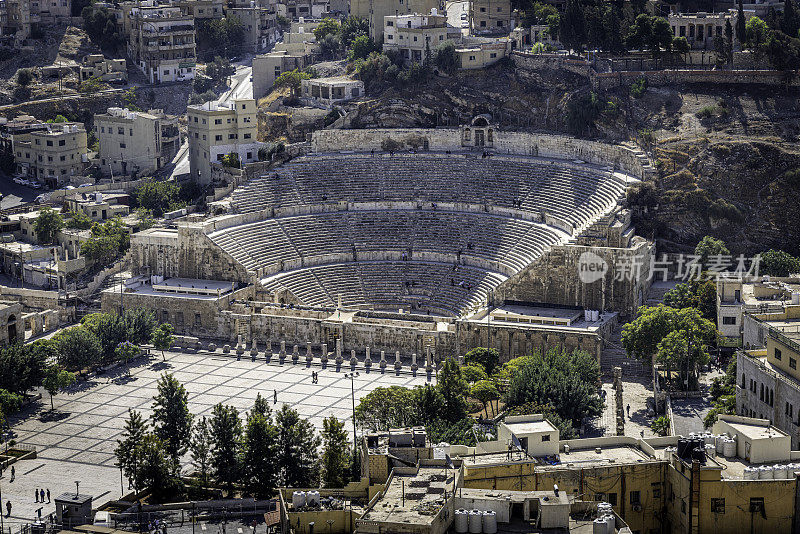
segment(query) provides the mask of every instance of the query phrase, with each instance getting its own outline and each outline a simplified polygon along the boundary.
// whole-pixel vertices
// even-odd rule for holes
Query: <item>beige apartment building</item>
[[[95,77],[104,82],[118,82],[122,83],[127,82],[127,68],[125,59],[107,59],[101,54],[92,54],[84,57],[80,66],[80,80],[84,81]]]
[[[470,0],[469,7],[470,27],[472,34],[507,34],[514,29],[514,19],[512,13],[510,0]]]
[[[258,53],[267,50],[271,45],[275,43],[280,35],[280,31],[277,22],[276,13],[266,8],[253,6],[251,7],[227,8],[227,16],[235,16],[243,23],[244,33],[243,51],[250,53]]]
[[[352,0],[350,7],[350,14],[368,21],[370,36],[377,42],[383,38],[385,17],[390,16],[407,15],[418,13],[430,13],[432,9],[442,9],[442,3],[438,0],[408,0],[401,2],[394,0]]]
[[[435,9],[426,15],[416,13],[412,14],[384,16],[384,36],[383,51],[397,50],[407,62],[421,62],[425,59],[426,49],[432,51],[440,44],[448,40],[447,17],[441,14]]]
[[[267,95],[272,87],[275,81],[282,73],[298,69],[303,70],[311,61],[311,55],[301,52],[293,53],[283,50],[255,56],[252,61],[253,93],[254,98],[258,99]]]
[[[257,107],[254,99],[241,99],[223,103],[213,101],[200,105],[190,105],[187,110],[189,145],[190,176],[201,184],[211,183],[211,164],[222,160],[226,154],[237,153],[242,164],[257,161],[260,144],[256,141],[257,131]]]
[[[88,161],[87,154],[87,133],[82,123],[58,123],[56,124],[47,124],[44,129],[12,136],[12,146],[16,159],[18,172],[36,180],[52,188],[56,188],[70,181],[71,177],[81,175]]]
[[[191,16],[195,19],[218,19],[223,18],[224,14],[225,3],[221,0],[182,0],[176,4],[181,8],[182,14]]]
[[[180,7],[171,7],[159,5],[142,5],[130,9],[131,31],[128,44],[128,55],[149,79],[150,83],[174,82],[194,79],[196,59],[195,26],[193,16],[183,14]]]
[[[147,112],[140,112],[119,108],[109,108],[107,113],[94,115],[95,133],[99,141],[100,147],[99,154],[101,171],[104,175],[119,176],[141,176],[151,174],[170,162],[179,149],[180,141],[177,118],[165,115],[161,110],[151,110]]]

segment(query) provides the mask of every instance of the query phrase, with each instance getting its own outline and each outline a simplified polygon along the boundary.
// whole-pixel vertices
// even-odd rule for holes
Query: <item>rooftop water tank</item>
[[[454,521],[455,525],[455,532],[458,534],[467,534],[468,530],[469,518],[469,512],[463,509],[459,509],[455,511],[455,517]]]
[[[773,469],[771,466],[763,466],[759,468],[759,479],[772,479],[774,478]]]
[[[758,472],[757,468],[749,467],[749,466],[744,468],[743,474],[743,478],[747,480],[753,480],[757,478],[758,476]]]
[[[469,523],[468,532],[471,534],[480,534],[482,531],[482,511],[473,509],[469,513]]]
[[[605,513],[604,518],[607,522],[609,530],[609,532],[615,532],[615,516],[612,514],[606,514]]]
[[[309,506],[320,506],[320,496],[319,491],[313,490],[306,493],[306,504]]]
[[[790,474],[788,465],[779,465],[773,467],[773,478],[778,479],[787,479],[792,478]]]
[[[607,520],[604,518],[596,518],[593,523],[592,534],[607,534],[609,533]]]
[[[497,528],[497,524],[496,511],[484,511],[482,521],[483,519],[483,534],[496,534],[498,529]]]
[[[794,305],[800,304],[800,291],[793,291],[791,297],[791,303]]]
[[[302,491],[294,491],[292,495],[292,504],[294,509],[300,508],[306,505],[306,493]]]
[[[723,444],[723,456],[726,458],[731,458],[736,456],[736,441],[733,439],[726,439]]]

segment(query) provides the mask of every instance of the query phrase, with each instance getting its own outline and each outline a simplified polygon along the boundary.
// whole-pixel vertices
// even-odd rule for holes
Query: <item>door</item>
[[[485,145],[484,132],[485,131],[480,130],[476,130],[475,133],[475,146],[479,146],[481,147]]]

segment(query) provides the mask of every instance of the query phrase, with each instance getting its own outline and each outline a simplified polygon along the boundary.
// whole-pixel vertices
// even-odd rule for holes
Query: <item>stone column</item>
[[[310,363],[313,359],[312,346],[310,341],[307,341],[306,350],[306,361]]]
[[[328,351],[327,344],[323,343],[321,347],[322,354],[321,359],[322,364],[326,364],[328,360]]]
[[[336,343],[336,363],[339,364],[343,363],[342,346],[342,342],[341,338],[337,338]]]
[[[355,350],[351,350],[350,366],[354,370],[358,362],[356,356],[356,354]]]
[[[366,369],[370,368],[372,364],[371,357],[371,350],[369,346],[367,346],[366,349],[366,355],[364,365]]]
[[[292,362],[296,364],[298,362],[299,358],[299,349],[297,344],[293,345]]]
[[[402,364],[400,358],[400,352],[396,350],[395,357],[395,363],[394,365],[396,370],[400,370],[402,368]]]
[[[287,341],[283,340],[280,342],[280,346],[279,357],[282,362],[285,357],[286,357],[286,342]]]
[[[412,372],[416,372],[417,368],[418,370],[417,358],[417,354],[415,353],[412,354],[412,359],[411,368]]]
[[[385,351],[381,351],[380,363],[380,367],[381,369],[385,369],[387,365],[387,363],[385,359]]]

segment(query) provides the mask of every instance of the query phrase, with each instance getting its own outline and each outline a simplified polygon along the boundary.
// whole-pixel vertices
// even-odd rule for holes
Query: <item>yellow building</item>
[[[471,33],[474,35],[479,34],[507,34],[514,29],[514,21],[513,19],[510,0],[471,0],[469,3],[469,16]]]
[[[70,181],[72,176],[81,176],[87,163],[87,133],[82,123],[56,123],[47,125],[44,129],[12,135],[12,147],[17,165],[17,171],[52,188],[56,188]]]
[[[231,153],[237,153],[242,164],[257,161],[260,144],[256,141],[257,129],[257,107],[254,99],[238,99],[223,103],[213,101],[200,105],[191,105],[187,107],[190,173],[192,178],[202,184],[208,184],[211,180],[211,163],[221,161],[224,156]]]

